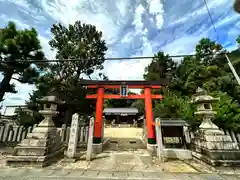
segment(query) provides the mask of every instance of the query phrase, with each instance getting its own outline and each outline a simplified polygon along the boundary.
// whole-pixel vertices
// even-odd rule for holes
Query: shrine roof
[[[89,80],[83,79],[82,81],[81,79],[79,83],[82,85],[166,85],[168,84],[168,80],[166,79],[161,79],[157,81],[152,81],[136,80],[123,80],[125,81],[121,80]]]
[[[181,119],[161,119],[161,126],[190,126],[189,123],[188,124],[185,120]]]
[[[134,115],[138,114],[138,109],[136,108],[105,108],[103,112],[105,115],[119,115],[123,114],[130,115]]]

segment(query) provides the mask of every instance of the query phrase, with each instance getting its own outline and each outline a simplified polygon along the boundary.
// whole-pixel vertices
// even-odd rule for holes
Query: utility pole
[[[228,62],[228,64],[230,68],[238,83],[239,86],[240,84],[240,79],[236,71],[235,70],[235,69],[232,64],[228,56],[227,55],[226,53],[225,56]]]

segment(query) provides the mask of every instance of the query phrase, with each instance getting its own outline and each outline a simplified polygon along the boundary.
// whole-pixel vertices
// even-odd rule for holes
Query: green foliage
[[[148,81],[153,81],[157,80],[161,78],[168,78],[168,75],[172,75],[172,77],[175,73],[176,67],[177,64],[166,54],[166,55],[162,52],[157,52],[159,53],[155,54],[153,59],[152,60],[152,61],[145,69],[144,79]]]
[[[214,109],[217,113],[215,120],[215,121],[220,127],[230,129],[237,131],[239,131],[240,129],[240,107],[238,101],[235,100],[225,92],[226,93],[220,92],[215,92],[217,93],[212,93],[213,96],[221,98],[219,102],[214,104]]]
[[[54,24],[51,30],[53,38],[49,43],[52,49],[57,51],[56,58],[59,59],[77,59],[80,61],[69,62],[65,62],[57,63],[63,68],[61,73],[60,78],[62,80],[67,79],[69,74],[75,75],[75,79],[79,79],[82,73],[90,75],[97,69],[103,69],[102,63],[106,60],[104,56],[107,49],[106,44],[104,40],[102,40],[102,32],[96,30],[96,27],[92,25],[83,23],[83,25],[80,21],[76,21],[74,25],[69,24],[68,28],[60,24]]]
[[[178,97],[176,95],[169,92],[165,93],[164,98],[164,99],[159,102],[155,101],[155,106],[153,110],[156,117],[169,118],[182,118],[186,120],[192,120],[193,118],[193,109],[190,104],[190,100],[186,98]]]
[[[133,107],[137,108],[140,114],[144,114],[145,112],[145,107],[144,100],[140,99],[139,100],[135,100],[131,105],[131,107]]]
[[[38,79],[36,84],[37,90],[32,93],[30,100],[28,103],[29,107],[33,109],[39,109],[37,98],[51,94],[58,96],[62,100],[66,102],[66,108],[72,113],[76,112],[85,113],[92,113],[95,108],[95,100],[89,100],[85,99],[86,92],[86,88],[82,87],[79,83],[84,76],[90,77],[95,71],[103,69],[102,63],[104,62],[105,58],[104,56],[107,49],[105,42],[102,38],[102,32],[96,30],[95,26],[87,24],[82,24],[79,20],[72,25],[66,27],[61,24],[54,24],[51,30],[53,37],[49,43],[52,49],[56,51],[56,59],[62,60],[63,59],[75,59],[75,61],[61,61],[49,65],[48,70],[45,74]],[[99,77],[103,79],[108,79],[105,75],[99,72]],[[87,92],[90,93],[95,93],[93,92]]]
[[[41,116],[37,111],[32,111],[31,113],[23,111],[20,111],[16,114],[18,114],[17,121],[17,123],[26,127],[33,126],[35,124],[41,123],[40,122],[43,118],[42,114]]]
[[[6,92],[12,93],[16,93],[15,85],[10,83],[10,79],[14,79],[22,83],[30,83],[30,84],[34,83],[39,75],[39,71],[35,68],[33,68],[32,63],[28,60],[39,60],[39,61],[44,59],[44,55],[41,50],[40,41],[39,42],[37,31],[33,28],[29,30],[25,29],[26,30],[17,30],[15,23],[9,22],[5,28],[0,29],[0,72],[3,72],[4,77],[0,84],[0,101],[2,101],[3,97]],[[40,68],[44,68],[46,65],[46,63],[34,63]],[[18,76],[13,78],[13,75],[17,75]]]
[[[214,104],[214,108],[217,112],[216,118],[214,120],[216,124],[223,128],[233,129],[239,131],[239,122],[240,110],[239,106],[240,94],[240,88],[230,70],[224,55],[225,51],[221,45],[206,38],[202,38],[196,46],[196,52],[198,54],[194,57],[185,57],[181,62],[177,64],[167,55],[161,52],[157,53],[150,64],[146,69],[144,76],[145,80],[156,80],[163,77],[171,79],[168,87],[161,90],[154,91],[155,94],[163,94],[164,98],[162,101],[154,101],[154,110],[155,116],[159,116],[165,118],[183,118],[189,120],[194,120],[198,124],[199,119],[193,115],[196,109],[189,103],[191,98],[195,93],[197,87],[202,87],[215,97],[220,97],[220,102]],[[235,49],[229,56],[237,72],[240,72],[240,51]],[[237,41],[240,42],[238,37]]]

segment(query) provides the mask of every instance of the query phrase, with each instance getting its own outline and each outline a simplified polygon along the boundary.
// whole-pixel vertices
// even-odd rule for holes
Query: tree
[[[58,96],[61,100],[66,101],[66,106],[67,110],[71,116],[74,112],[91,113],[95,108],[95,100],[85,100],[86,88],[81,86],[79,83],[84,77],[90,77],[97,70],[102,70],[103,68],[102,62],[103,63],[105,59],[104,55],[107,49],[105,42],[102,38],[102,32],[96,30],[95,26],[87,24],[83,24],[78,20],[74,25],[70,25],[66,27],[61,24],[54,24],[51,30],[53,37],[49,43],[52,49],[56,51],[56,59],[59,59],[59,61],[50,65],[49,64],[49,69],[43,76],[38,79],[37,85],[37,89],[31,97],[31,101],[27,103],[33,107],[37,105],[36,99],[51,93]],[[108,78],[103,74],[99,72],[99,77],[103,79]],[[89,92],[89,89],[87,93],[95,93],[93,92]]]
[[[186,120],[192,121],[194,116],[194,111],[190,103],[190,98],[185,97],[179,97],[169,91],[168,90],[168,94],[166,91],[164,98],[159,102],[154,102],[156,103],[154,108],[153,110],[155,114],[155,116],[165,118],[182,118]]]
[[[52,49],[57,51],[56,58],[59,59],[63,59],[67,60],[74,59],[78,61],[71,61],[59,62],[56,66],[61,67],[61,72],[55,71],[60,81],[67,81],[69,77],[68,75],[71,74],[70,78],[74,76],[75,79],[79,80],[83,74],[90,75],[96,70],[103,69],[103,65],[102,65],[105,60],[105,53],[107,49],[106,44],[104,40],[102,40],[102,32],[96,30],[96,27],[92,25],[83,23],[83,25],[80,21],[76,21],[74,25],[71,25],[67,28],[61,24],[54,24],[51,30],[53,35],[53,39],[49,43]]]
[[[10,83],[11,79],[17,80],[21,83],[27,83],[31,84],[35,82],[37,77],[39,76],[39,71],[35,68],[33,66],[32,60],[37,60],[39,61],[44,60],[44,55],[41,49],[40,41],[39,41],[37,32],[33,27],[29,30],[25,29],[26,30],[17,30],[16,26],[14,22],[9,22],[5,28],[0,29],[0,71],[4,75],[3,79],[0,84],[0,101],[3,101],[4,94],[7,92],[12,93],[16,93],[15,85]],[[33,63],[42,69],[46,64],[42,62]],[[15,74],[18,77],[14,77]]]
[[[131,107],[137,108],[139,113],[142,114],[146,113],[145,112],[145,104],[143,99],[137,99],[139,100],[135,100],[131,105]]]
[[[240,115],[239,102],[235,100],[225,92],[226,93],[220,92],[216,92],[211,94],[215,97],[219,97],[221,101],[214,103],[213,109],[217,112],[215,119],[214,117],[214,122],[220,127],[224,129],[232,130],[237,131],[239,132],[240,128]]]
[[[178,63],[172,63],[170,58],[162,52],[157,53],[150,64],[146,69],[144,76],[145,80],[157,80],[160,78],[169,78],[170,82],[168,86],[160,91],[158,90],[152,92],[159,94],[163,94],[164,99],[160,101],[154,100],[154,107],[153,109],[156,116],[171,118],[181,118],[196,121],[192,124],[197,124],[198,118],[192,115],[196,109],[189,103],[192,96],[195,94],[197,87],[202,87],[215,97],[220,97],[220,102],[214,104],[214,110],[218,112],[214,122],[222,128],[232,129],[239,131],[240,124],[239,121],[240,112],[239,111],[240,89],[227,63],[227,61],[224,55],[227,51],[219,44],[206,38],[202,38],[196,46],[196,56],[194,57],[190,56],[184,57],[184,59]],[[236,50],[228,54],[237,72],[240,71],[240,57],[239,59],[240,51]],[[240,42],[239,37],[237,42]]]
[[[154,57],[149,65],[145,68],[144,79],[148,81],[154,81],[158,80],[162,78],[168,78],[169,75],[173,75],[172,76],[176,73],[175,72],[177,65],[178,64],[171,59],[168,54],[164,54],[163,52],[159,52],[155,54]]]

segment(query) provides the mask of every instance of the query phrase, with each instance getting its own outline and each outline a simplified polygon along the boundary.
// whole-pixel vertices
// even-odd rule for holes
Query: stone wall
[[[4,125],[0,126],[0,148],[7,147],[14,147],[24,139],[25,139],[27,134],[30,132],[32,132],[33,128],[37,126],[37,125],[32,126],[27,128],[25,128],[22,126],[14,126],[7,124],[8,125]],[[87,144],[88,136],[88,126],[80,126],[78,136],[78,146],[85,145]],[[68,144],[69,137],[70,133],[70,127],[67,127],[64,123],[61,128],[57,128],[60,132],[61,137],[61,141],[64,142],[65,146],[69,145]]]

